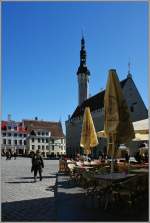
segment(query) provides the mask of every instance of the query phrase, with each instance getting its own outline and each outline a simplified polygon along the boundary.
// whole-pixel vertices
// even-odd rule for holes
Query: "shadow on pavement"
[[[115,222],[126,221],[130,222],[131,221],[139,222],[144,221],[148,221],[148,207],[143,205],[141,205],[138,207],[135,206],[130,208],[127,208],[120,205],[117,206],[112,208],[110,207],[106,210],[105,210],[96,204],[91,199],[86,197],[83,193],[75,194],[68,194],[64,192],[59,192],[57,196],[57,201],[56,199],[57,207],[57,221],[65,221],[69,222],[74,221],[87,221],[85,222],[92,221]]]
[[[124,204],[121,204],[121,202],[117,203],[112,206],[109,205],[106,211],[100,204],[100,200],[91,198],[93,196],[88,196],[84,193],[86,192],[82,187],[75,186],[73,182],[69,180],[69,177],[62,174],[58,174],[57,179],[57,188],[56,199],[57,217],[57,221],[71,222],[72,221],[80,221],[89,222],[87,221],[109,222],[132,221],[139,222],[144,221],[148,221],[148,194],[144,194],[140,201],[132,206],[128,206]]]
[[[27,222],[34,221],[54,221],[56,220],[55,203],[55,198],[42,198],[38,199],[28,200],[12,202],[2,203],[2,221],[20,222],[25,221],[29,221]]]
[[[56,178],[56,174],[55,176],[44,176],[41,178],[45,179]],[[33,177],[18,177],[20,178],[15,178],[18,179],[33,179]]]
[[[33,183],[35,181],[8,181],[4,183],[14,184],[25,183]]]
[[[50,191],[55,193],[56,189],[56,188],[55,184],[54,186],[50,186],[45,189],[46,191]]]

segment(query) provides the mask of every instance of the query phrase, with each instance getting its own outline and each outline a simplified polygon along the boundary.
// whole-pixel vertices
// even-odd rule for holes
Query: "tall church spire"
[[[89,71],[86,64],[86,56],[85,41],[82,33],[81,43],[80,56],[80,64],[77,72],[78,78],[78,101],[79,105],[88,98],[88,85],[90,72]]]
[[[86,75],[90,75],[90,73],[87,68],[86,63],[86,56],[85,41],[82,33],[81,45],[80,54],[80,65],[77,72],[77,75],[81,73],[86,73]]]
[[[80,57],[80,66],[86,66],[86,56],[85,43],[84,37],[82,35],[81,44]]]

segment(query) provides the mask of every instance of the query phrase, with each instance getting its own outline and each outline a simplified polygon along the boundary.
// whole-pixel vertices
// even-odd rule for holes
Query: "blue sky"
[[[78,92],[77,77],[76,73],[79,65],[81,31],[83,28],[87,53],[87,65],[91,73],[89,89],[91,95],[98,93],[101,88],[105,88],[109,69],[116,69],[120,80],[125,79],[128,71],[128,62],[130,57],[131,67],[131,72],[136,85],[147,107],[148,105],[148,3],[144,2],[51,2],[2,2],[2,83],[3,87],[2,92],[2,118],[6,119],[9,112],[14,120],[31,119],[38,115],[38,119],[57,121],[61,118],[63,122],[67,119],[68,115],[72,114],[78,103]]]

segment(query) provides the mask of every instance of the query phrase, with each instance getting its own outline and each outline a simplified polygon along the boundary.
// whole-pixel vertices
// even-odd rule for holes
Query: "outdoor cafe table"
[[[94,177],[98,180],[105,180],[110,181],[108,180],[113,181],[119,181],[124,180],[130,177],[135,176],[135,174],[129,174],[123,173],[119,173],[113,172],[115,173],[101,174],[95,174]]]

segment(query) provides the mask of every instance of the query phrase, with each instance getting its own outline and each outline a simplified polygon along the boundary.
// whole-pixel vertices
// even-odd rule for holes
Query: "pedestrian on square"
[[[18,153],[14,152],[14,160],[16,160],[17,154]]]
[[[9,160],[10,158],[10,152],[8,151],[6,151],[6,160]]]
[[[37,174],[39,171],[40,181],[42,181],[42,168],[44,168],[44,164],[41,154],[40,156],[40,151],[38,150],[37,149],[36,154],[33,155],[32,160],[32,165],[31,172],[34,171],[34,181],[35,183],[37,178]]]

